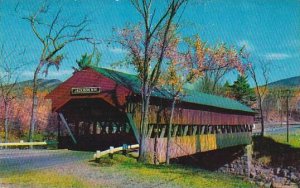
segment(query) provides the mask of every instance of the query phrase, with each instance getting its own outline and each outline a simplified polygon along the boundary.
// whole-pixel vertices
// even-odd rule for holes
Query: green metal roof
[[[180,101],[196,104],[209,106],[219,108],[238,111],[246,112],[251,113],[255,113],[249,107],[237,101],[232,99],[214,95],[207,94],[193,90],[189,90],[185,89],[184,95]],[[139,78],[135,75],[125,73],[103,68],[95,67],[89,67],[98,72],[106,77],[111,79],[131,90],[136,94],[140,94],[141,90],[141,83]],[[152,92],[152,96],[161,98],[170,99],[172,98],[170,94],[167,90],[163,89],[156,89]]]

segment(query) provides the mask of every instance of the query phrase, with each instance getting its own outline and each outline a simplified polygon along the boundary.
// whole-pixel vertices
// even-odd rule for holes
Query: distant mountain
[[[297,77],[293,77],[285,79],[280,80],[273,82],[272,82],[268,85],[271,87],[300,87],[300,76],[295,76]]]
[[[62,83],[60,80],[56,79],[38,79],[38,87],[40,91],[51,91],[56,88],[56,87]],[[26,80],[28,81],[23,81],[19,82],[16,84],[17,88],[24,89],[26,87],[32,87],[33,83],[33,81],[31,80]]]

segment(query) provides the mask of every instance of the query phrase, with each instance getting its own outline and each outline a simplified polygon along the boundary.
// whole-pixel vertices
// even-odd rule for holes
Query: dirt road
[[[162,182],[142,182],[135,178],[136,179],[131,178],[126,172],[120,172],[113,168],[103,168],[94,165],[95,163],[89,161],[93,156],[93,152],[80,152],[65,150],[0,150],[0,187],[20,187],[19,185],[9,184],[1,184],[1,174],[4,175],[8,173],[18,174],[29,171],[50,172],[54,172],[55,174],[64,175],[75,177],[81,181],[87,182],[90,186],[88,187],[153,187],[153,185],[159,185],[155,187],[167,187],[169,186]],[[177,187],[174,184],[170,184],[169,187]]]

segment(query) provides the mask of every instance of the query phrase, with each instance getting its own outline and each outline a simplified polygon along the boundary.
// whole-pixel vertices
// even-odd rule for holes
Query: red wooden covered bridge
[[[109,148],[109,146],[120,146],[124,144],[131,144],[138,143],[139,138],[140,112],[140,91],[141,85],[137,76],[103,68],[89,67],[76,73],[46,96],[52,100],[52,111],[58,113],[61,121],[58,127],[58,139],[60,148],[65,148],[83,150],[101,150]],[[174,143],[171,147],[171,157],[175,157],[187,155],[199,152],[207,151],[239,145],[245,145],[251,143],[251,134],[254,117],[253,111],[246,106],[234,100],[222,97],[201,93],[194,91],[186,91],[184,96],[180,102],[176,106],[173,123],[172,132]],[[148,150],[150,154],[155,152],[159,161],[165,161],[166,138],[170,114],[171,99],[168,93],[161,90],[155,90],[152,94],[150,109],[148,133]]]

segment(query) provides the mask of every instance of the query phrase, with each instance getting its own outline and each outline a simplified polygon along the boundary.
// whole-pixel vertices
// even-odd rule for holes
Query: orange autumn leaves
[[[20,130],[23,131],[28,131],[29,129],[30,116],[31,112],[32,104],[32,88],[28,87],[25,87],[11,103],[10,105],[9,120],[12,124],[17,124],[20,126]],[[44,91],[39,91],[38,94],[39,103],[38,104],[37,126],[38,130],[42,130],[49,129],[49,124],[48,126],[49,120],[54,117],[53,116],[51,112],[51,102],[49,101],[44,98],[48,92]],[[1,111],[1,117],[3,113]],[[54,130],[51,127],[52,131]]]
[[[177,50],[178,56],[170,56],[170,61],[167,65],[167,67],[164,72],[163,72],[158,84],[161,87],[165,87],[172,91],[172,93],[181,93],[185,84],[187,83],[191,83],[202,77],[208,71],[219,70],[221,69],[234,70],[243,75],[246,66],[243,65],[242,59],[243,59],[241,50],[239,53],[234,47],[228,47],[222,43],[215,46],[210,46],[203,42],[199,36],[194,37],[196,38],[191,38],[183,40],[177,39],[177,40],[176,47],[173,46],[173,50]],[[186,51],[180,51],[180,46],[184,46],[182,45],[186,45]]]

